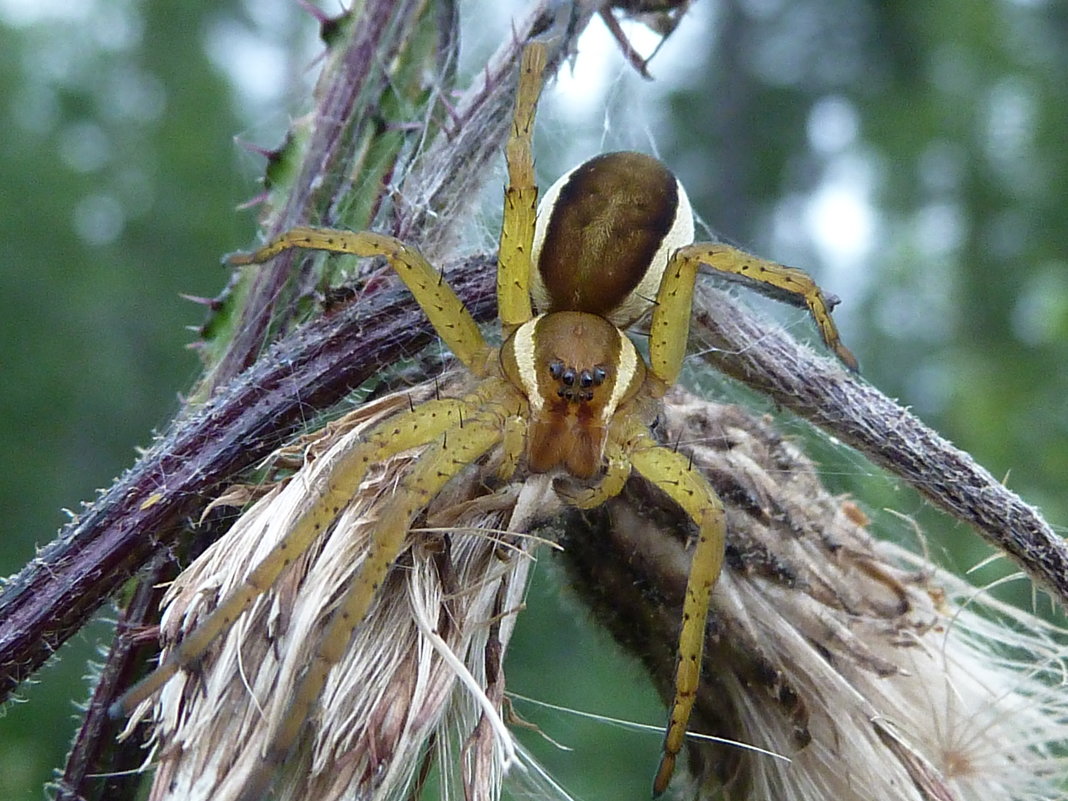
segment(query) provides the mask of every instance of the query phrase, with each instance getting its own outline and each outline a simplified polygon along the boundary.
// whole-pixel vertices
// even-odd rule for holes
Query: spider
[[[405,451],[424,448],[383,509],[365,563],[326,626],[317,655],[290,702],[289,714],[262,757],[270,766],[281,763],[293,747],[326,682],[403,546],[413,520],[456,475],[497,448],[501,454],[499,478],[505,481],[521,471],[558,474],[553,488],[566,504],[591,509],[617,495],[634,472],[656,486],[684,511],[697,527],[680,631],[674,697],[652,792],[662,794],[673,774],[697,691],[709,599],[724,559],[725,511],[713,489],[682,453],[659,444],[650,432],[658,401],[677,380],[685,354],[694,283],[702,266],[758,286],[773,295],[808,308],[826,345],[851,369],[857,362],[840,342],[826,298],[807,273],[760,259],[722,243],[692,243],[694,228],[691,207],[683,186],[661,162],[641,153],[619,152],[597,156],[562,176],[538,202],[532,151],[532,130],[546,62],[546,46],[533,41],[523,51],[511,133],[506,145],[507,183],[500,236],[497,292],[503,345],[491,348],[461,300],[414,248],[381,233],[296,227],[256,252],[230,258],[233,264],[262,263],[291,247],[384,258],[408,287],[444,343],[478,382],[466,397],[433,399],[382,422],[340,460],[314,502],[249,577],[171,651],[158,668],[118,700],[112,711],[126,714],[183,669],[193,668],[212,643],[327,529],[374,465]],[[651,310],[647,361],[624,331]]]

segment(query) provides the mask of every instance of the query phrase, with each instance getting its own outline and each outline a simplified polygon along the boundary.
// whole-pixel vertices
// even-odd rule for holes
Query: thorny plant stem
[[[120,724],[108,717],[107,708],[111,699],[132,683],[136,661],[131,655],[141,644],[131,628],[133,621],[150,619],[159,606],[164,594],[164,586],[177,575],[178,567],[171,559],[157,558],[143,571],[142,578],[132,598],[120,615],[115,641],[100,674],[62,776],[56,782],[54,801],[87,801],[91,798],[121,799],[134,796],[141,782],[137,769],[145,760],[140,743],[135,737],[119,742],[116,737]],[[108,765],[106,775],[94,777],[101,765]]]
[[[343,47],[331,48],[325,57],[330,61],[323,75],[330,77],[317,90],[308,140],[301,157],[297,176],[277,209],[272,209],[264,231],[267,239],[299,224],[330,224],[352,168],[353,150],[369,128],[379,124],[378,98],[390,89],[391,72],[381,66],[396,60],[409,39],[415,37],[425,10],[419,0],[371,0],[360,9],[358,18],[348,18],[350,33]],[[256,360],[271,328],[290,316],[285,289],[300,261],[299,254],[289,253],[252,273],[248,298],[223,357],[210,374],[208,383],[214,388],[234,377]],[[453,36],[451,23],[447,21],[439,27],[445,39]],[[440,5],[452,7],[450,1]]]

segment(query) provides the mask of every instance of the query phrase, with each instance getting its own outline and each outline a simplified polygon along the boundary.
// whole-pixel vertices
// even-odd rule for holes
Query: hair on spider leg
[[[677,430],[675,433],[675,438],[671,448],[673,452],[678,453],[680,452],[682,438],[683,434],[682,430]],[[692,469],[692,461],[690,466]]]

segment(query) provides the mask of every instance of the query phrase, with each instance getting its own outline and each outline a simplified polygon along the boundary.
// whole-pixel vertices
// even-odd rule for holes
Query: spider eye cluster
[[[591,368],[578,370],[574,367],[568,366],[560,359],[554,359],[548,363],[548,372],[553,379],[560,382],[561,386],[557,390],[557,395],[569,401],[590,401],[593,397],[593,388],[601,386],[607,378],[608,373],[605,367],[598,365]]]

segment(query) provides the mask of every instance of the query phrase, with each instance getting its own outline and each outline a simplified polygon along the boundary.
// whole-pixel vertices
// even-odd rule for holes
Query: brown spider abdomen
[[[693,241],[692,211],[684,190],[668,168],[652,156],[634,152],[617,152],[600,155],[569,171],[546,192],[539,207],[532,250],[531,290],[536,308],[542,312],[579,311],[603,316],[621,328],[630,325],[649,309],[672,251]]]

